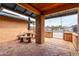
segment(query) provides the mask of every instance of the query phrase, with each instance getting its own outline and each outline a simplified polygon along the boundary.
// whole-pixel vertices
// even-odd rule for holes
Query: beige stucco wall
[[[0,43],[9,41],[16,40],[17,36],[16,38],[17,35],[27,31],[27,21],[16,19],[15,19],[8,17],[0,16]]]

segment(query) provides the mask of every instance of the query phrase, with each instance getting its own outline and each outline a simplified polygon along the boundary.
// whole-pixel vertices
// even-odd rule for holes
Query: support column
[[[30,16],[28,19],[28,30],[30,30]]]
[[[78,17],[77,15],[78,18],[77,23],[78,23],[77,26],[77,31],[78,35],[77,44],[77,49],[79,54],[79,3],[78,5],[78,9],[77,7],[78,13],[77,12]]]
[[[36,18],[36,43],[40,44],[44,43],[44,15],[38,15]]]

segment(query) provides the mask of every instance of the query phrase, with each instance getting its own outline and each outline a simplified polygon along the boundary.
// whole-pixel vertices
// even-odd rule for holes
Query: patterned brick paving
[[[19,41],[17,40],[5,43],[0,43],[0,55],[5,56],[69,56],[74,55],[72,56],[77,55],[78,55],[73,46],[71,42],[68,42],[61,39],[52,38],[50,39],[46,38],[45,41],[45,43],[43,44],[35,44],[34,40],[35,41],[34,39],[32,42],[33,43],[19,43]]]

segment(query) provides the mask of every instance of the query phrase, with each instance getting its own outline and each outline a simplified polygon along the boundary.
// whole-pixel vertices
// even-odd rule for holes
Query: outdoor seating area
[[[79,18],[78,20],[76,26],[75,24],[76,30],[75,28],[75,32],[69,31],[67,30],[72,30],[74,29],[70,28],[75,26],[67,27],[67,24],[66,26],[62,26],[62,20],[61,22],[61,20],[65,19],[66,17],[65,16],[67,16],[77,14],[78,16],[74,18],[78,18],[79,16],[79,7],[77,3],[76,4],[74,3],[10,3],[12,4],[5,3],[1,3],[0,12],[0,56],[30,56],[78,56],[79,54],[79,33],[78,35],[79,31]],[[59,19],[57,18],[61,17],[59,22],[61,23],[61,24],[58,23],[59,26],[58,27],[54,25],[53,25],[53,22],[55,25],[56,20],[54,23],[53,21],[52,25],[54,26],[50,26],[45,27],[45,20],[47,20],[52,19],[52,20],[56,18]],[[73,18],[67,18],[68,20],[67,22],[72,19]],[[47,31],[44,29],[48,29]],[[49,25],[51,22],[50,20]],[[64,17],[65,17],[65,18],[62,18]],[[50,29],[51,27],[51,31]]]

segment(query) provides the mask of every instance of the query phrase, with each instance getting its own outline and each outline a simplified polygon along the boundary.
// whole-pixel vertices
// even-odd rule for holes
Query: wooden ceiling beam
[[[48,10],[43,12],[44,15],[46,16],[50,14],[62,11],[69,9],[76,8],[78,4],[63,4],[65,5],[61,5],[63,6],[55,9]]]
[[[49,7],[49,5],[41,9],[44,10],[50,10],[50,9],[58,7],[64,5],[64,3],[54,3],[56,4],[51,4]]]
[[[28,4],[26,3],[17,3],[17,5],[18,5],[27,10],[28,10],[37,15],[41,14],[39,11]]]

